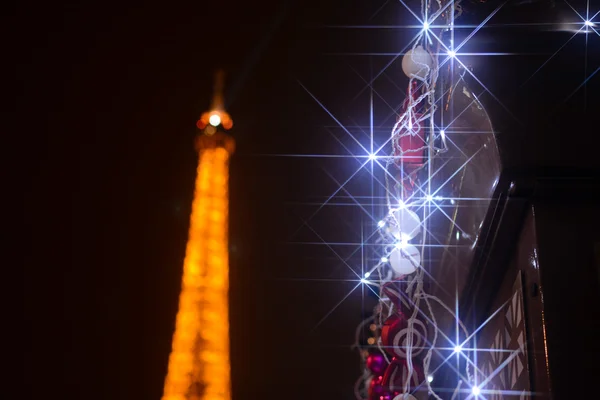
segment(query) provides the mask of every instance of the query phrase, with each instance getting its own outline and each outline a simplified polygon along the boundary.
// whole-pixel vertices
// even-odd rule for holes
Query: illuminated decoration
[[[184,262],[182,283],[175,329],[162,400],[227,400],[231,398],[229,340],[229,326],[228,289],[229,285],[228,252],[228,177],[229,159],[234,150],[234,140],[212,124],[219,115],[224,128],[226,120],[231,127],[230,119],[224,120],[223,116],[229,117],[223,110],[218,113],[205,113],[201,118],[209,118],[211,125],[204,124],[204,129],[198,137],[196,143],[199,154],[195,192],[190,221],[189,235]]]
[[[437,237],[432,220],[448,218],[457,236],[462,232],[455,228],[455,216],[459,211],[451,197],[459,199],[466,194],[461,185],[466,178],[459,176],[461,184],[452,189],[448,183],[459,173],[464,174],[469,162],[484,149],[495,160],[497,153],[492,129],[485,125],[489,120],[477,98],[465,85],[461,75],[468,71],[457,57],[457,49],[453,44],[453,27],[457,2],[450,0],[438,2],[423,0],[421,19],[423,27],[402,59],[402,70],[409,79],[407,94],[391,133],[391,153],[382,166],[385,171],[386,217],[375,223],[379,237],[375,244],[382,248],[377,263],[370,271],[369,287],[379,287],[378,304],[367,321],[376,321],[376,345],[369,338],[366,358],[362,352],[364,348],[357,344],[365,366],[365,375],[359,379],[358,384],[363,380],[363,392],[355,391],[356,399],[368,399],[442,398],[431,385],[434,373],[451,358],[456,361],[457,387],[444,389],[454,393],[452,399],[461,390],[477,397],[486,381],[474,379],[472,336],[460,320],[454,308],[426,290],[435,279],[428,279],[437,266],[435,248],[449,245]],[[370,354],[381,354],[385,360],[385,371],[371,371],[366,363]],[[474,141],[454,137],[453,132],[471,129],[484,134]],[[451,333],[440,322],[440,311],[456,325]],[[450,214],[439,206],[446,200],[454,207]],[[440,19],[441,29],[434,25],[436,19]],[[455,151],[452,156],[443,155],[451,149]],[[459,140],[469,145],[458,146]],[[448,64],[442,76],[443,64]],[[469,119],[464,127],[466,114]]]
[[[527,364],[516,357],[517,348],[509,348],[512,353],[480,342],[481,328],[490,322],[470,318],[474,308],[483,314],[481,304],[472,305],[463,315],[469,322],[468,330],[461,320],[465,299],[473,294],[469,290],[486,291],[470,268],[480,256],[474,250],[480,243],[483,221],[493,209],[494,194],[501,167],[494,129],[485,107],[479,99],[484,94],[506,108],[476,75],[464,56],[493,54],[497,53],[469,53],[468,41],[486,26],[501,5],[477,26],[455,25],[455,20],[462,11],[459,0],[421,0],[420,10],[405,2],[399,2],[416,21],[405,26],[423,28],[388,64],[372,72],[356,98],[365,91],[370,91],[370,143],[359,140],[365,132],[364,125],[346,125],[301,83],[304,89],[356,145],[341,145],[358,167],[352,175],[332,178],[338,186],[303,224],[311,228],[318,240],[301,244],[326,245],[347,268],[344,279],[351,278],[356,284],[323,319],[329,315],[358,287],[364,296],[374,294],[375,305],[355,331],[355,347],[363,361],[361,374],[356,381],[354,393],[357,400],[444,399],[501,398],[531,395],[529,386],[517,393],[512,385],[502,386],[503,392],[494,391],[492,380],[505,378],[509,371],[516,378],[528,375]],[[327,240],[309,225],[309,220],[326,206],[347,205],[349,199],[364,213],[359,240]],[[388,90],[405,85],[406,79],[392,72],[392,66],[398,67],[398,57],[406,50],[402,68],[408,80],[406,100],[400,110],[394,107],[397,102],[385,102],[386,113],[398,116],[388,140],[380,140],[375,129],[384,126],[388,120],[376,121],[374,97],[384,98],[376,88],[387,85]],[[393,216],[398,206],[417,215],[420,229],[396,229],[403,219]],[[597,14],[593,14],[570,25],[576,32],[595,32]],[[369,369],[369,356],[381,353],[383,369]],[[360,171],[361,176],[370,174],[371,185],[349,184]],[[333,249],[341,245],[357,247],[347,258]],[[406,329],[406,335],[398,335],[400,346],[394,344],[392,326],[399,332]],[[402,360],[410,348],[419,354],[405,357],[407,374],[403,375]],[[403,264],[406,250],[414,254],[415,263]],[[481,370],[482,360],[487,354],[494,361]],[[386,387],[388,381],[397,381],[398,388]],[[403,314],[402,324],[389,319]],[[385,287],[393,283],[395,293],[386,292]],[[455,40],[456,29],[464,40]],[[376,328],[363,332],[372,323]],[[382,333],[387,321],[386,339]],[[476,85],[479,90],[473,91],[469,85]],[[368,28],[381,26],[370,22]],[[367,118],[356,118],[357,124]]]

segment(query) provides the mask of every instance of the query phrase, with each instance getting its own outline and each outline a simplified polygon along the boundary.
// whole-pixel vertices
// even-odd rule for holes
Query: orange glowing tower
[[[232,127],[232,120],[223,108],[223,72],[218,72],[212,110],[202,115],[197,124],[200,131],[196,143],[199,159],[186,253],[184,262],[182,284],[175,329],[162,400],[230,400],[229,310],[228,303],[228,179],[229,159],[234,150],[234,140],[224,132]]]

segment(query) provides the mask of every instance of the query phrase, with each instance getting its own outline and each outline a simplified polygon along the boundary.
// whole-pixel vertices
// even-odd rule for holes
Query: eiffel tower
[[[199,157],[186,254],[184,259],[182,283],[178,310],[162,400],[229,400],[231,396],[230,379],[228,282],[228,186],[229,160],[235,148],[234,140],[225,131],[231,128],[233,123],[223,106],[223,72],[217,73],[212,109],[201,116],[197,123],[199,130],[196,142]]]

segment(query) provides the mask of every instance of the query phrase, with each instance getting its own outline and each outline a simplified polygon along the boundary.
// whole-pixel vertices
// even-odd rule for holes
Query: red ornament
[[[373,377],[370,383],[368,391],[368,396],[369,400],[380,400],[380,397],[386,394],[388,394],[387,393],[382,385],[383,380],[383,376],[379,376]]]
[[[386,352],[395,357],[406,358],[407,346],[407,341],[409,332],[408,325],[408,319],[403,313],[398,311],[387,319],[384,323],[381,333],[381,341]],[[412,324],[412,335],[411,358],[418,356],[423,352],[427,343],[427,330],[425,325],[420,319],[415,318]]]
[[[392,139],[394,151],[395,162],[398,167],[407,169],[408,173],[424,164],[425,147],[427,146],[425,139],[425,130],[423,124],[420,120],[424,115],[414,108],[409,110],[409,98],[415,104],[417,97],[417,81],[413,81],[409,86],[408,97],[403,106],[404,113],[408,113],[403,123]]]
[[[367,368],[376,376],[382,375],[385,371],[388,363],[382,353],[372,353],[367,356],[366,364]]]
[[[398,394],[402,392],[409,373],[409,366],[406,360],[403,359],[393,358],[385,373],[381,382],[381,386],[389,393]],[[412,365],[411,377],[409,385],[409,388],[411,392],[418,389],[424,383],[425,378],[422,366],[419,362],[413,362]]]
[[[403,294],[401,294],[405,292],[406,282],[400,278],[400,279],[385,283],[382,289],[383,292],[390,300],[398,310],[408,308],[408,303]]]

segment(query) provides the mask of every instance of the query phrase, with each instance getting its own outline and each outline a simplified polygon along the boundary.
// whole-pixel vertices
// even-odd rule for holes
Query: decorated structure
[[[423,27],[402,59],[402,68],[408,79],[407,95],[386,147],[386,155],[372,154],[372,160],[385,160],[387,209],[376,224],[379,233],[377,261],[365,274],[363,281],[377,292],[377,306],[357,331],[357,344],[363,363],[363,373],[355,385],[356,398],[372,400],[434,399],[509,399],[594,397],[587,387],[573,383],[594,380],[599,364],[591,361],[589,368],[579,369],[573,366],[586,364],[585,358],[598,354],[600,266],[596,229],[600,215],[592,193],[600,188],[597,160],[571,158],[564,147],[542,160],[538,153],[519,160],[498,154],[497,137],[489,115],[466,81],[482,83],[461,60],[460,48],[470,39],[455,43],[456,20],[462,12],[459,1],[422,1],[419,21]],[[586,14],[567,3],[574,15],[574,22],[561,22],[576,35],[599,36],[589,2]],[[525,133],[532,149],[540,149],[550,141],[560,147],[567,143],[562,135],[549,136],[547,125]],[[577,282],[578,290],[564,292],[564,276]],[[574,351],[570,345],[573,332],[586,351]],[[591,79],[588,75],[561,104],[565,103]],[[523,168],[536,157],[536,165],[546,166],[550,160],[552,168]],[[475,31],[491,18],[506,3],[502,3]],[[568,265],[574,268],[568,274],[564,268]]]
[[[228,290],[229,285],[228,252],[228,164],[234,149],[234,140],[223,131],[232,128],[232,120],[223,108],[222,94],[223,74],[218,73],[212,111],[202,114],[197,124],[200,131],[196,141],[199,158],[194,198],[191,213],[188,243],[184,262],[182,284],[175,329],[162,400],[227,400],[231,399],[230,376]]]

